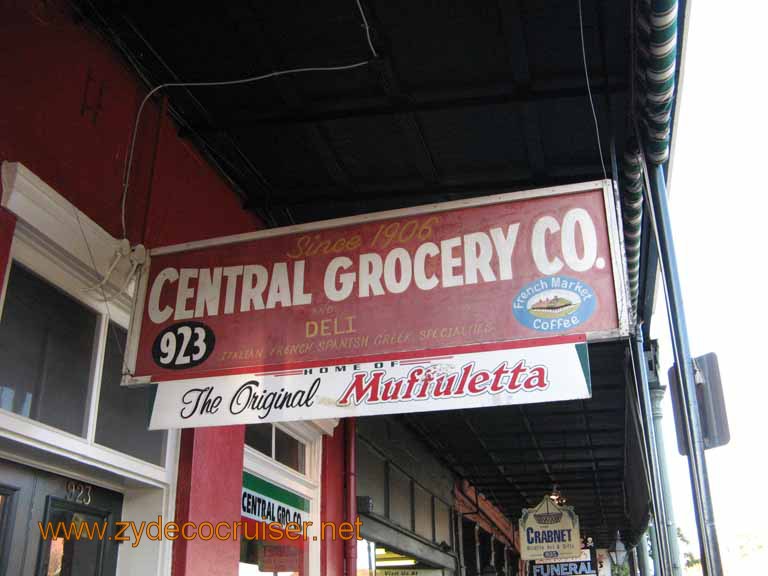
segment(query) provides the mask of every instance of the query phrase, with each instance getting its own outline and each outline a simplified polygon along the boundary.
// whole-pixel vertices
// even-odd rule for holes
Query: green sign
[[[296,523],[300,525],[308,519],[309,513],[309,501],[303,497],[244,471],[241,504],[241,517],[248,519],[270,523],[277,523],[284,527],[290,523]]]

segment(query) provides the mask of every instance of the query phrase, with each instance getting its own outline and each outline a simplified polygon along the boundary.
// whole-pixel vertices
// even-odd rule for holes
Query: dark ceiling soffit
[[[269,225],[292,223],[291,208],[336,202],[339,209],[375,199],[388,200],[402,196],[406,203],[412,205],[425,202],[411,199],[417,195],[434,202],[467,196],[482,187],[482,194],[577,181],[580,167],[564,167],[546,171],[540,139],[529,108],[538,101],[584,96],[581,79],[573,78],[573,87],[554,90],[531,90],[526,58],[510,56],[515,82],[501,84],[484,94],[477,90],[427,95],[404,95],[397,85],[391,61],[385,58],[374,63],[371,73],[379,73],[384,87],[390,86],[385,97],[373,105],[333,102],[330,106],[346,106],[350,110],[334,110],[321,107],[305,112],[296,98],[284,98],[289,107],[293,104],[298,109],[294,113],[263,118],[265,122],[308,122],[319,154],[337,187],[326,193],[315,190],[275,190],[228,134],[216,129],[202,104],[187,90],[174,97],[171,110],[184,135],[192,139],[221,171],[245,200],[246,207],[254,211]],[[415,112],[459,107],[487,106],[512,102],[518,102],[527,138],[529,173],[517,180],[504,182],[492,187],[482,183],[454,183],[439,187],[429,186],[441,180]],[[392,114],[400,117],[403,124],[414,128],[406,130],[415,153],[411,157],[422,159],[416,163],[423,178],[422,189],[383,190],[372,199],[367,191],[360,192],[345,173],[343,163],[336,157],[323,132],[322,122],[334,117],[375,116],[380,114]],[[150,86],[150,71],[159,76],[158,80],[178,79],[132,24],[117,9],[100,16],[89,0],[81,2],[88,6],[113,43]],[[609,95],[627,90],[626,82],[608,78],[604,69],[602,78],[592,78],[592,84],[599,101],[606,100],[610,107],[610,98],[598,98],[602,94]],[[505,25],[514,30],[522,27],[519,13],[502,14]],[[600,176],[592,165],[583,169],[591,177]],[[519,52],[521,41],[518,36],[508,39]],[[542,79],[537,77],[537,84],[542,85]],[[258,115],[252,121],[260,122]]]
[[[355,118],[387,117],[402,114],[409,114],[512,104],[521,105],[543,103],[554,103],[568,99],[585,97],[583,85],[559,89],[543,89],[537,90],[518,87],[514,85],[499,86],[495,91],[475,90],[458,94],[449,88],[437,95],[410,95],[401,103],[346,101],[327,102],[322,105],[309,105],[287,113],[275,114],[254,115],[251,120],[256,124],[266,124],[287,125],[334,121]],[[607,96],[627,92],[630,86],[624,81],[613,79],[608,83],[597,79],[592,86],[592,91],[595,96]],[[385,70],[390,66],[386,59],[371,67]]]
[[[388,188],[384,185],[373,185],[361,189],[356,197],[349,197],[349,191],[342,188],[330,187],[302,188],[285,189],[273,199],[272,205],[276,208],[324,205],[331,203],[338,207],[353,206],[379,200],[401,199],[401,207],[415,206],[435,202],[439,202],[527,190],[533,187],[546,187],[577,183],[587,180],[602,178],[599,167],[592,164],[586,164],[555,168],[549,168],[546,178],[538,179],[527,170],[518,177],[495,181],[458,179],[445,181],[439,185],[426,185],[422,182],[416,182],[395,188]]]
[[[179,109],[179,98],[169,99],[168,110],[178,128],[179,136],[190,141],[203,156],[230,185],[241,201],[244,209],[251,210],[268,228],[278,225],[269,203],[274,194],[270,185],[226,132],[209,128],[213,123],[207,111],[188,89],[184,89],[182,108],[190,107],[195,109],[197,129],[189,121],[186,110]],[[181,81],[143,37],[135,26],[116,11],[105,15],[90,0],[72,1],[75,16],[92,26],[94,32],[98,34],[118,52],[147,88],[169,81]],[[163,79],[155,82],[153,71],[163,70]]]

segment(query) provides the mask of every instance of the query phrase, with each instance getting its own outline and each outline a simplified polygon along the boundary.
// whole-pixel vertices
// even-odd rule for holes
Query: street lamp
[[[620,534],[617,529],[616,541],[609,550],[609,554],[613,564],[618,565],[623,565],[626,560],[627,554],[625,546],[621,540]]]

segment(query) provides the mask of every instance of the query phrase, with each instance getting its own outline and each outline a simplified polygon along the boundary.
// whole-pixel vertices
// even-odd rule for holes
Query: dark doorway
[[[30,575],[45,576],[112,576],[116,573],[117,555],[117,543],[108,538],[115,533],[114,523],[121,518],[123,495],[81,481],[45,472],[0,459],[0,576]],[[44,528],[49,521],[54,527],[58,522],[78,524],[110,523],[103,539],[93,538],[43,540],[41,535],[40,522]]]

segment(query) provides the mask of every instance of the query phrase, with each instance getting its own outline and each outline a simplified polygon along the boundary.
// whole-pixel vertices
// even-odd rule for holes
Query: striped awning
[[[671,123],[674,100],[677,64],[678,28],[678,0],[637,0],[635,14],[636,36],[634,50],[635,58],[634,99],[631,122],[639,128],[642,134],[636,134],[627,146],[622,168],[623,186],[623,218],[626,255],[632,304],[636,310],[639,286],[640,249],[643,209],[643,192],[644,184],[642,158],[639,150],[642,144],[647,163],[657,165],[666,163],[669,158]]]

